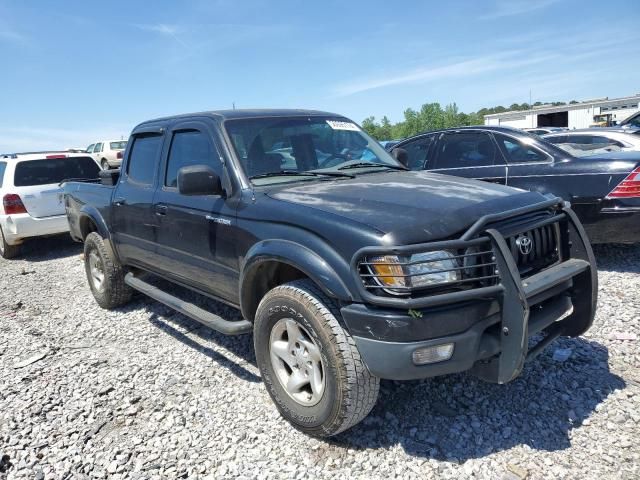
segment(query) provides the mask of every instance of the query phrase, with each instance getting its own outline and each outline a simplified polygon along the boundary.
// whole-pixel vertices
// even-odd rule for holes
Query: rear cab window
[[[79,179],[95,179],[99,177],[100,168],[91,157],[67,157],[65,158],[26,160],[18,162],[15,167],[14,184],[17,187],[21,187],[54,184],[58,184],[64,180]]]
[[[163,136],[159,134],[141,134],[134,138],[132,147],[129,156],[127,168],[127,176],[132,182],[144,185],[152,185],[154,179],[156,168],[159,163],[159,156],[163,141]]]

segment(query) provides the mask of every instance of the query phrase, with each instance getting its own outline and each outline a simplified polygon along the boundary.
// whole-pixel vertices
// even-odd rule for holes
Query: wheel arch
[[[110,234],[108,229],[106,223],[96,208],[91,206],[84,206],[80,213],[78,222],[79,234],[81,240],[84,241],[89,233],[96,232],[100,234],[103,239],[108,240],[110,239]]]
[[[308,278],[312,281],[326,294],[331,297],[346,301],[352,301],[353,297],[343,281],[329,263],[318,254],[306,247],[291,241],[281,240],[269,240],[260,242],[252,247],[246,255],[240,278],[240,290],[239,294],[241,310],[246,319],[253,321],[259,303],[266,293],[271,289],[277,286],[297,279]]]

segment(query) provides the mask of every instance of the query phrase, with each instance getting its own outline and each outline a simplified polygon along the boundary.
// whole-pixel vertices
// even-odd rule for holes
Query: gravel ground
[[[524,370],[523,376],[506,386],[485,384],[466,374],[408,383],[383,382],[378,404],[365,422],[327,442],[301,435],[280,418],[261,383],[252,350],[252,336],[224,337],[142,296],[119,311],[105,312],[96,305],[86,284],[80,247],[63,237],[31,243],[20,260],[0,261],[0,450],[0,479],[125,478],[384,478],[490,478],[495,479],[640,478],[640,246],[611,246],[596,248],[600,269],[599,309],[595,325],[583,338],[558,340]],[[229,318],[239,316],[233,310],[215,303],[218,313]],[[572,353],[565,362],[553,357],[559,347]]]

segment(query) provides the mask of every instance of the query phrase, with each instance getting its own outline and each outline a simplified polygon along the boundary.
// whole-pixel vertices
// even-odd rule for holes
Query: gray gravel
[[[584,338],[559,340],[524,370],[522,377],[506,386],[488,385],[464,374],[417,382],[401,383],[383,382],[378,405],[362,424],[330,441],[317,441],[298,432],[280,418],[261,383],[253,355],[251,336],[224,337],[142,296],[120,311],[107,312],[96,306],[86,284],[80,247],[63,237],[31,243],[22,259],[0,263],[0,479],[127,478],[149,479],[168,478],[490,478],[494,479],[639,478],[640,468],[640,246],[612,246],[596,248],[600,269],[600,295],[597,322]],[[552,359],[557,348],[571,350],[566,361]],[[217,312],[230,318],[239,313],[216,303]]]

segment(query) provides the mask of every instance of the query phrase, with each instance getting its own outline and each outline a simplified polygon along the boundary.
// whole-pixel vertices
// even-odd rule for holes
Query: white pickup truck
[[[8,259],[18,255],[22,243],[27,238],[58,234],[69,231],[69,226],[60,194],[62,190],[58,184],[64,179],[96,179],[101,168],[88,154],[81,154],[57,152],[39,152],[22,154],[0,154],[0,197],[2,201],[0,208],[0,256]]]

